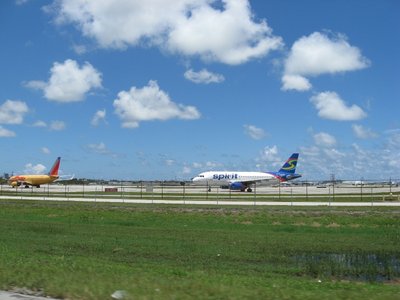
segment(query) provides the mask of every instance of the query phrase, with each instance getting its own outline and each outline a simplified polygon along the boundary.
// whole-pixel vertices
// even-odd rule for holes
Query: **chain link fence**
[[[0,196],[5,197],[10,196],[25,197],[59,198],[63,200],[83,198],[88,199],[105,199],[124,200],[132,199],[155,200],[195,200],[199,201],[208,200],[272,201],[305,201],[348,202],[360,201],[365,202],[388,201],[400,201],[400,193],[399,180],[390,180],[386,182],[368,181],[357,181],[325,182],[320,183],[303,181],[294,183],[270,185],[256,184],[252,185],[252,192],[242,192],[218,186],[207,186],[195,185],[190,182],[180,182],[176,183],[166,182],[151,182],[147,181],[133,182],[114,182],[107,184],[86,183],[71,185],[65,185],[58,183],[43,185],[39,188],[31,186],[27,187],[21,186],[17,188],[13,188],[5,184],[0,185]]]

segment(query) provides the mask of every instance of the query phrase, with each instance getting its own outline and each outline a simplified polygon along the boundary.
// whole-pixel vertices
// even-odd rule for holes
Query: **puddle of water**
[[[400,257],[392,254],[358,253],[312,253],[310,254],[303,254],[294,256],[294,260],[298,267],[308,274],[317,277],[321,276],[332,277],[336,277],[345,279],[378,282],[382,282],[400,278]]]

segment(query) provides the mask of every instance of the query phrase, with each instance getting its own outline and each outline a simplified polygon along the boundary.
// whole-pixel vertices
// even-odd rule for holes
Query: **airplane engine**
[[[231,183],[229,186],[230,189],[233,190],[239,190],[243,191],[247,188],[246,187],[243,183],[239,182],[233,182],[235,183]]]
[[[20,186],[20,182],[16,181],[12,181],[10,184],[13,188],[16,187]]]

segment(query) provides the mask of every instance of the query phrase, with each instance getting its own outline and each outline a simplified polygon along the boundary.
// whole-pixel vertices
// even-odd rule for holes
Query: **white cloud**
[[[279,160],[278,151],[278,149],[276,145],[269,147],[268,146],[263,149],[261,153],[261,160],[271,162]]]
[[[43,128],[48,128],[48,130],[53,131],[61,131],[65,129],[66,129],[66,124],[64,121],[56,120],[51,121],[49,125],[45,122],[41,120],[37,120],[32,126],[34,127]]]
[[[136,0],[109,0],[97,1],[75,0],[60,0],[55,3],[56,19],[58,23],[71,23],[77,25],[83,35],[95,39],[100,46],[106,48],[123,48],[145,44],[161,47],[170,51],[188,56],[199,56],[205,60],[217,61],[228,64],[240,64],[252,59],[267,55],[269,51],[280,48],[283,44],[281,38],[272,35],[272,31],[264,19],[259,22],[255,20],[248,0],[171,0],[167,1],[151,0],[144,1]]]
[[[349,180],[353,180],[362,178],[376,180],[382,179],[387,180],[390,178],[398,178],[398,167],[400,163],[400,158],[398,151],[400,144],[400,132],[392,131],[385,134],[380,142],[375,144],[373,148],[363,148],[354,142],[350,147],[346,146],[341,148],[329,147],[323,147],[314,145],[310,147],[300,147],[301,166],[299,170],[305,180],[310,179],[322,180],[331,178],[331,174],[335,174],[337,179]]]
[[[352,173],[351,165],[349,162],[350,157],[349,153],[344,153],[334,148],[326,147],[313,146],[309,147],[300,147],[301,163],[301,169],[298,171],[303,174],[304,180],[312,179],[317,180],[325,180],[330,178],[333,173],[337,178],[344,179],[343,176],[347,174],[354,174],[354,172]]]
[[[336,164],[338,160],[342,158],[346,157],[346,154],[338,150],[333,148],[333,149],[324,148],[323,151],[328,158],[334,161],[335,161]]]
[[[45,121],[39,120],[37,121],[31,126],[36,127],[47,127],[47,123],[43,122]]]
[[[266,135],[264,130],[253,125],[244,125],[245,133],[251,137],[252,139],[259,140],[265,137],[265,135]]]
[[[186,166],[184,166],[182,170],[182,174],[186,175],[191,173],[192,171],[192,169],[190,167]]]
[[[184,73],[184,77],[189,80],[195,83],[202,83],[206,84],[213,83],[219,83],[224,81],[225,79],[223,75],[210,72],[208,70],[204,69],[198,72],[194,72],[191,68]]]
[[[312,86],[308,79],[300,75],[284,75],[282,78],[283,85],[281,89],[284,90],[290,90],[305,91],[311,89]]]
[[[389,129],[384,131],[385,134],[390,134],[388,135],[400,133],[400,128],[395,128],[393,129]]]
[[[362,56],[361,51],[356,47],[350,45],[347,40],[346,36],[340,34],[330,37],[325,34],[319,32],[315,32],[310,35],[302,37],[294,43],[288,56],[285,61],[284,76],[282,77],[283,85],[282,89],[287,90],[292,89],[302,91],[310,89],[311,85],[305,76],[315,76],[323,74],[332,74],[340,72],[354,71],[368,67],[370,63],[368,59]]]
[[[66,124],[64,121],[56,120],[50,122],[50,124],[48,124],[45,122],[41,120],[37,120],[32,126],[34,127],[43,128],[48,128],[48,130],[53,131],[61,131],[65,129],[66,128]]]
[[[87,147],[91,152],[99,154],[106,155],[111,154],[111,151],[107,149],[106,145],[102,142],[98,144],[88,144]]]
[[[391,168],[388,170],[394,170],[395,175],[396,174],[398,174],[398,167],[400,164],[400,158],[398,149],[400,148],[400,131],[396,130],[391,130],[390,132],[386,132],[389,134],[383,153],[383,155],[379,158],[385,162],[385,167],[383,170],[387,170],[388,168],[386,166],[388,166]],[[393,174],[390,174],[390,176],[393,176]]]
[[[42,147],[41,150],[42,153],[45,154],[49,154],[52,152],[46,147]]]
[[[135,128],[139,126],[139,122],[143,121],[160,120],[166,120],[176,118],[180,119],[191,120],[200,118],[200,114],[194,106],[185,106],[181,104],[177,104],[171,100],[167,93],[160,89],[156,81],[149,81],[148,85],[142,88],[133,87],[128,91],[122,91],[118,94],[118,98],[114,100],[115,113],[117,114],[122,121],[122,127],[129,128]]]
[[[94,68],[91,64],[86,62],[81,68],[76,61],[69,59],[61,63],[55,62],[50,71],[50,78],[48,82],[38,81],[30,81],[24,85],[28,86],[26,87],[43,90],[45,98],[51,101],[61,102],[64,103],[82,101],[90,90],[94,88],[101,88],[101,73]]]
[[[24,173],[31,174],[43,174],[46,169],[46,167],[44,165],[40,164],[33,165],[32,163],[29,163],[25,165],[25,168]]]
[[[316,146],[312,146],[308,147],[301,147],[300,150],[302,151],[300,151],[302,155],[305,155],[309,157],[316,157],[320,156],[320,148]]]
[[[347,41],[345,35],[339,35],[330,39],[327,35],[317,32],[315,32],[309,36],[301,38],[293,44],[290,54],[285,63],[285,72],[288,74],[313,75],[318,75],[326,73],[333,73],[357,70],[365,68],[369,65],[369,61],[363,57],[360,50],[356,47],[350,45]]]
[[[72,47],[73,50],[76,54],[81,55],[86,53],[87,51],[87,49],[85,45],[78,45],[74,44]]]
[[[350,121],[359,120],[365,118],[367,115],[359,106],[355,105],[349,106],[335,92],[323,92],[313,96],[310,100],[315,107],[318,111],[318,116],[322,118],[340,121]]]
[[[50,130],[55,131],[61,131],[65,129],[66,127],[66,126],[65,122],[61,121],[57,121],[56,119],[56,121],[52,121],[49,127]]]
[[[15,0],[16,5],[22,5],[26,4],[29,0]]]
[[[98,126],[102,120],[103,121],[105,122],[106,112],[106,110],[105,109],[101,110],[98,110],[94,115],[91,121],[91,125],[96,126]]]
[[[361,125],[353,124],[352,127],[353,131],[357,138],[364,139],[376,138],[378,135],[370,129],[369,128],[365,128]]]
[[[197,162],[193,162],[192,164],[193,168],[198,169],[202,168],[203,165],[202,164]]]
[[[31,80],[33,81],[24,82],[23,84],[24,86],[29,88],[34,89],[44,90],[46,88],[47,84],[46,82],[37,80]]]
[[[172,166],[176,163],[175,160],[171,159],[167,159],[164,161],[167,166]]]
[[[86,150],[87,150],[92,153],[103,155],[107,155],[113,157],[111,158],[116,158],[120,156],[120,155],[112,151],[106,146],[104,142],[101,142],[97,144],[89,144],[85,146]],[[145,163],[144,164],[145,166]]]
[[[321,132],[316,134],[313,136],[316,145],[324,147],[331,147],[335,146],[337,142],[336,141],[335,137],[329,134],[324,132]]]
[[[221,166],[221,164],[219,163],[208,161],[205,163],[206,167],[211,168],[215,168]]]
[[[181,15],[177,20],[175,25],[168,35],[168,45],[170,50],[190,56],[198,55],[205,60],[217,61],[232,65],[244,63],[250,59],[264,56],[270,51],[280,48],[282,44],[281,38],[272,35],[272,31],[268,26],[265,20],[260,23],[253,22],[252,15],[248,1],[242,0],[224,0],[224,10],[215,9],[210,5],[218,1],[216,1],[198,6],[190,11],[190,17]]]
[[[392,134],[389,139],[389,144],[394,147],[400,148],[400,133],[398,132],[396,133],[392,133]]]
[[[267,169],[271,170],[272,168],[276,169],[280,167],[281,166],[283,161],[280,157],[278,153],[278,148],[275,144],[274,146],[267,146],[261,151],[259,157],[255,159],[257,163],[257,167],[261,169]]]
[[[0,124],[19,124],[23,123],[24,116],[29,112],[28,106],[25,102],[19,101],[10,100],[6,100],[0,107]]]
[[[1,125],[0,127],[0,137],[14,137],[16,136],[15,132],[14,132],[2,127]]]

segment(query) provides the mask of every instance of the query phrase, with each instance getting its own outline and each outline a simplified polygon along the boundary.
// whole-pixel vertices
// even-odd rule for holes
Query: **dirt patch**
[[[254,223],[251,221],[243,221],[239,223],[245,225],[250,225]]]
[[[362,226],[359,224],[350,224],[350,227],[353,228],[358,228]]]
[[[330,224],[325,227],[332,228],[338,228],[342,226],[336,223],[332,223]]]
[[[311,227],[317,227],[315,228],[320,227],[321,227],[321,224],[317,222],[313,222],[311,225]]]
[[[303,222],[298,222],[293,224],[295,226],[303,226],[307,225]]]

